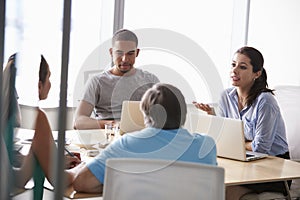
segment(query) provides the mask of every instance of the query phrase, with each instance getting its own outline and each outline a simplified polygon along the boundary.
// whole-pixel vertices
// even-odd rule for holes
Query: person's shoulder
[[[162,131],[161,129],[157,129],[152,127],[146,127],[140,130],[129,132],[123,135],[122,137],[125,136],[124,138],[129,139],[135,138],[133,139],[146,138],[151,137],[155,135],[160,131]]]
[[[47,119],[47,116],[45,111],[39,108],[37,108],[37,116],[38,120],[43,120]]]
[[[158,79],[156,75],[148,71],[138,68],[136,68],[136,73],[140,75],[141,76],[149,77],[153,77]]]
[[[270,107],[276,110],[279,110],[279,107],[276,99],[274,95],[270,92],[263,92],[258,96],[256,102],[257,100],[258,105],[264,108]]]
[[[258,101],[262,101],[268,103],[276,102],[275,96],[270,92],[263,92],[257,97],[258,99]]]
[[[100,84],[104,81],[105,82],[109,80],[111,80],[112,74],[108,71],[110,70],[104,70],[106,71],[102,71],[98,73],[90,75],[90,76],[85,78],[88,84],[96,85]]]
[[[209,142],[215,143],[214,139],[210,136],[205,134],[199,133],[195,133],[193,134],[195,139],[204,141]]]
[[[222,92],[227,93],[231,93],[237,90],[236,89],[235,87],[230,87],[228,88],[227,88]]]
[[[40,128],[40,130],[47,130],[45,129],[49,127],[49,123],[48,118],[45,111],[39,108],[37,108],[37,112],[36,125],[36,129]]]
[[[222,98],[224,96],[230,96],[234,94],[236,90],[236,88],[234,87],[231,87],[224,89],[221,93]]]
[[[212,149],[216,148],[216,143],[214,139],[212,137],[205,134],[198,133],[194,133],[194,139],[197,140],[198,140],[202,147],[207,148],[208,151],[208,149]]]
[[[90,79],[97,80],[107,77],[111,76],[111,72],[110,74],[109,70],[104,70],[102,71],[101,71],[97,73],[90,75]]]
[[[153,74],[148,71],[140,68],[139,68],[135,68],[137,74],[142,74],[146,75]]]

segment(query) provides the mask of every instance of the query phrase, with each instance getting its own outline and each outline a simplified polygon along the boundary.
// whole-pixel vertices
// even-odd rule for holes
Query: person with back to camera
[[[187,109],[184,97],[178,88],[168,84],[158,83],[151,88],[147,90],[142,99],[140,107],[144,116],[146,128],[139,131],[126,134],[114,141],[80,171],[73,184],[74,189],[80,192],[101,193],[103,188],[105,171],[106,160],[110,158],[137,158],[162,159],[174,161],[178,160],[183,161],[201,163],[212,165],[217,165],[216,156],[216,146],[214,140],[210,137],[206,135],[196,134],[192,134],[181,127],[185,124]]]
[[[245,46],[237,50],[232,59],[232,65],[230,73],[230,77],[233,87],[227,89],[222,93],[217,110],[219,115],[223,117],[233,118],[242,120],[244,124],[244,131],[246,146],[246,150],[264,153],[270,155],[288,159],[290,158],[286,135],[285,125],[281,114],[280,109],[274,96],[273,90],[268,88],[267,79],[267,74],[265,68],[263,67],[264,59],[260,51],[252,47]],[[278,183],[249,185],[245,190],[240,189],[240,195],[252,191],[260,192],[267,191],[275,191],[284,192],[282,182]],[[196,107],[210,114],[215,115],[214,110],[207,104],[193,102]],[[236,197],[232,199],[239,199]]]
[[[7,169],[12,169],[15,180],[14,182],[16,187],[23,188],[26,184],[33,176],[35,165],[36,160],[41,167],[46,177],[52,185],[53,183],[52,167],[53,159],[52,155],[57,151],[48,119],[45,112],[41,108],[37,106],[36,111],[36,119],[32,119],[36,121],[34,130],[35,130],[30,149],[27,155],[24,155],[22,159],[20,159],[20,166],[10,165],[8,153],[5,144],[4,135],[0,133],[0,140],[2,149],[1,162]],[[34,93],[35,100],[38,101],[46,99],[48,95],[49,91],[51,87],[50,76],[51,74],[49,66],[43,55],[41,55],[40,63],[39,66],[31,66],[31,70],[35,73],[30,77],[36,85],[31,86],[36,88],[36,90],[32,90]],[[74,167],[80,164],[81,162],[79,158],[66,155],[65,160],[65,174],[67,178],[66,183],[68,186],[73,180],[72,172],[68,172],[69,169]],[[8,69],[12,64],[15,60],[17,54],[13,54],[9,59],[6,68]],[[16,117],[16,121],[20,123],[22,118],[18,108],[17,110]],[[6,76],[6,69],[3,76]]]
[[[146,90],[154,84],[159,82],[159,79],[154,75],[146,71],[134,67],[135,60],[138,55],[140,50],[137,48],[138,44],[138,38],[133,32],[126,29],[121,29],[115,33],[112,39],[112,48],[109,49],[110,54],[114,63],[114,66],[100,74],[92,77],[86,85],[84,94],[82,99],[76,110],[74,125],[74,129],[93,129],[104,128],[104,123],[113,122],[120,119],[122,103],[125,100],[132,100],[139,101]],[[91,117],[93,110],[96,111],[97,119]]]

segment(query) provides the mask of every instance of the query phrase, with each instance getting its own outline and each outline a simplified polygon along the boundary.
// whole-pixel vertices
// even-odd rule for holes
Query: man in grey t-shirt
[[[105,71],[99,75],[96,75],[89,80],[86,85],[84,95],[76,111],[74,123],[74,129],[91,129],[104,128],[105,123],[120,119],[122,103],[125,100],[134,100],[139,101],[147,89],[151,88],[154,84],[159,82],[159,79],[154,75],[148,72],[134,67],[135,59],[139,53],[137,36],[131,31],[125,29],[121,29],[115,33],[112,39],[112,46],[109,50],[115,65],[110,69]],[[90,117],[94,109],[96,111],[97,119]]]

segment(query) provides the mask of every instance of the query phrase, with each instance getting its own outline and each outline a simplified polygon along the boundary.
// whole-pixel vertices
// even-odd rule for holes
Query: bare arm
[[[49,123],[47,117],[43,111],[37,109],[37,115],[35,129],[35,133],[32,141],[31,148],[28,154],[25,158],[21,167],[16,172],[17,181],[17,186],[23,187],[32,176],[33,172],[33,164],[34,159],[37,159],[45,174],[48,180],[52,183],[51,169],[51,165],[52,157],[53,153],[56,153],[56,148]]]
[[[51,164],[53,160],[52,155],[57,152],[56,146],[52,135],[52,131],[47,117],[45,113],[42,111],[38,109],[38,113],[36,121],[35,129],[35,133],[33,139],[31,148],[34,154],[37,158],[46,176],[51,183],[52,179],[51,174],[51,169],[52,165]]]
[[[73,183],[73,187],[76,191],[80,192],[95,193],[102,193],[103,189],[103,184],[98,181],[98,180],[91,172],[86,166],[82,167],[78,173],[74,173],[77,174]],[[73,169],[76,170],[77,166]]]
[[[57,153],[56,145],[55,145],[50,126],[46,114],[41,110],[37,109],[37,116],[36,120],[35,133],[32,142],[31,148],[29,152],[25,157],[21,167],[19,168],[15,168],[16,185],[19,187],[23,187],[28,181],[32,177],[34,168],[34,160],[37,159],[45,174],[45,175],[51,184],[53,183],[52,171],[53,155]],[[66,168],[70,168],[75,166],[82,162],[78,158],[74,157],[66,157]],[[68,179],[67,186],[71,183]]]
[[[75,118],[74,123],[74,129],[95,129],[104,128],[104,124],[108,122],[114,122],[111,120],[100,120],[94,119],[90,117],[92,112],[94,108],[91,104],[83,100],[82,100],[76,110]]]

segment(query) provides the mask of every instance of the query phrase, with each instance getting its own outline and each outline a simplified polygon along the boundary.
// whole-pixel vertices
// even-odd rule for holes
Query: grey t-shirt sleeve
[[[101,91],[101,84],[97,76],[96,75],[92,77],[87,81],[87,82],[85,86],[84,92],[82,100],[83,100],[93,105],[94,107],[98,100],[99,99],[97,99]]]
[[[148,72],[150,77],[148,78],[151,79],[152,79],[152,83],[155,84],[160,82],[159,78],[155,75],[151,73]]]
[[[160,81],[158,77],[153,74],[152,75],[153,83],[156,84],[154,83],[159,83]]]
[[[154,74],[147,72],[149,71],[144,71],[140,69],[136,69],[136,73],[131,82],[128,83],[129,89],[130,87],[129,91],[131,91],[130,100],[136,101],[140,101],[145,92],[155,84],[159,82],[159,80]]]

